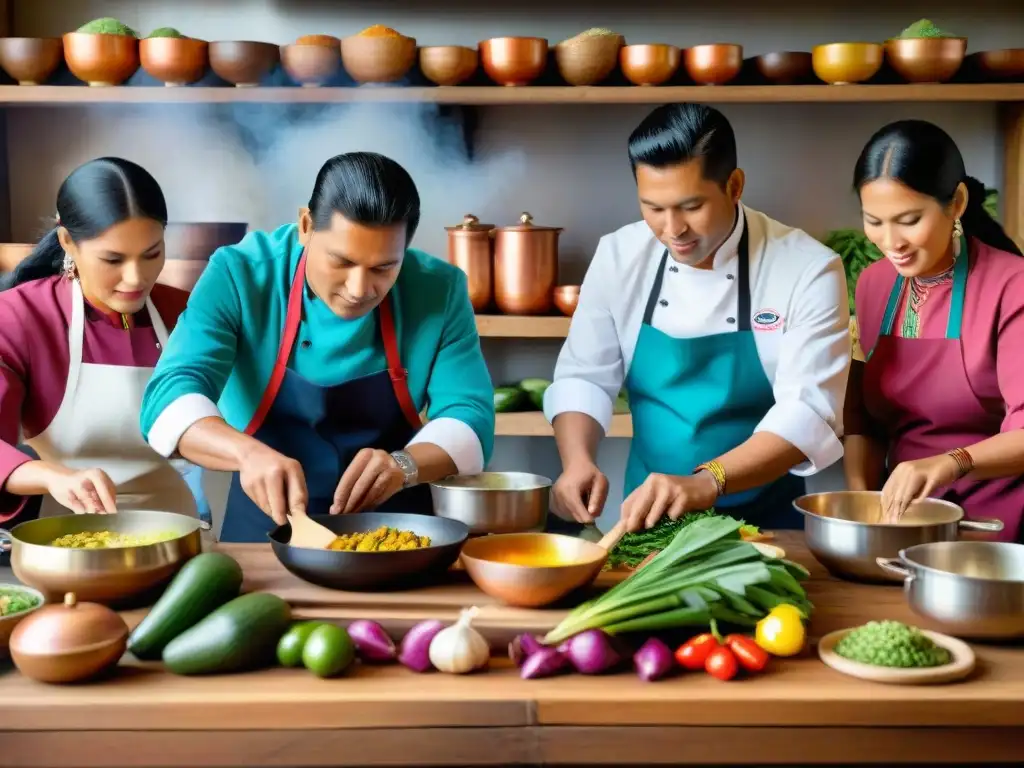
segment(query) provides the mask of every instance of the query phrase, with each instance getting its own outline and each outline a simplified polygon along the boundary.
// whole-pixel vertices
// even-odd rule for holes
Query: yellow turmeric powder
[[[373,25],[363,30],[358,34],[363,37],[401,37],[401,34],[389,27],[377,24],[378,25]]]

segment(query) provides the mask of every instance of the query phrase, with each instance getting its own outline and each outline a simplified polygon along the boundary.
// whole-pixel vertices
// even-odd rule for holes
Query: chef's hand
[[[608,494],[609,485],[606,477],[593,462],[582,462],[567,466],[552,488],[553,494],[554,511],[561,517],[586,524],[592,523],[594,519],[601,514]]]
[[[382,503],[402,489],[405,481],[405,475],[393,457],[387,451],[365,447],[357,453],[343,475],[336,489],[330,514],[344,514],[363,511]]]
[[[253,502],[279,525],[287,523],[287,515],[306,515],[308,496],[303,470],[298,462],[254,440],[252,445],[239,465],[239,478],[242,489]]]
[[[116,486],[108,475],[100,469],[93,468],[88,470],[76,471],[62,467],[51,466],[51,472],[46,483],[47,492],[60,504],[78,514],[116,514]]]
[[[651,473],[642,485],[635,489],[622,504],[621,519],[630,533],[645,528],[652,528],[665,513],[673,520],[677,520],[687,512],[707,509],[713,506],[718,496],[718,489],[714,477],[705,471],[694,475],[680,476]]]
[[[953,483],[959,478],[960,468],[955,459],[947,454],[900,463],[892,471],[881,492],[882,518],[884,522],[897,522],[907,510],[911,503],[927,498],[936,490]]]

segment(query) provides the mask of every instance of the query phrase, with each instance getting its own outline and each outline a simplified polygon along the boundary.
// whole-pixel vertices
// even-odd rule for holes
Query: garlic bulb
[[[451,674],[465,674],[485,667],[489,664],[490,652],[489,645],[483,636],[473,628],[471,622],[478,612],[477,607],[462,610],[459,620],[454,624],[440,631],[431,641],[429,649],[429,658],[432,665],[440,671]]]

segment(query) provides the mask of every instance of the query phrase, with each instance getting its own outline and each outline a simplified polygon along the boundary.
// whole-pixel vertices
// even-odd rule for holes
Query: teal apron
[[[633,437],[625,475],[624,498],[644,482],[649,474],[690,475],[698,465],[715,459],[749,439],[760,421],[775,404],[772,385],[765,374],[751,327],[751,311],[748,233],[745,224],[738,250],[738,307],[735,331],[694,338],[673,338],[650,325],[659,297],[670,252],[664,251],[648,301],[626,383],[633,425]],[[792,508],[792,501],[804,493],[804,480],[788,473],[770,485],[720,497],[715,508],[762,528],[781,529],[802,528],[802,517]]]

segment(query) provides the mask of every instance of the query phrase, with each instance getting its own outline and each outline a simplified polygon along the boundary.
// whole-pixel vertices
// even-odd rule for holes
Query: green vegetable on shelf
[[[905,39],[936,38],[955,38],[960,36],[944,31],[937,27],[929,19],[922,19],[915,22],[902,31],[898,38]]]
[[[91,34],[98,34],[137,37],[136,32],[131,28],[115,18],[107,17],[103,17],[89,22],[78,29],[78,33]]]
[[[613,414],[626,414],[630,413],[627,390],[621,390],[613,404]]]
[[[948,664],[953,660],[950,651],[938,645],[918,629],[896,621],[873,621],[850,631],[837,643],[834,650],[837,655],[864,664],[894,668],[930,668]]]
[[[849,308],[852,315],[855,311],[855,289],[857,281],[862,271],[883,256],[881,252],[860,229],[842,229],[829,232],[823,240],[823,244],[835,252],[841,257],[847,280]]]
[[[527,403],[527,395],[523,390],[515,386],[504,386],[496,388],[493,393],[495,413],[506,413],[518,411]]]
[[[536,410],[543,410],[543,404],[544,394],[552,382],[548,380],[539,378],[528,378],[523,380],[519,383],[519,387],[526,392],[528,398]]]
[[[154,38],[184,38],[185,36],[177,30],[171,27],[163,27],[153,30],[147,37],[147,39]]]

